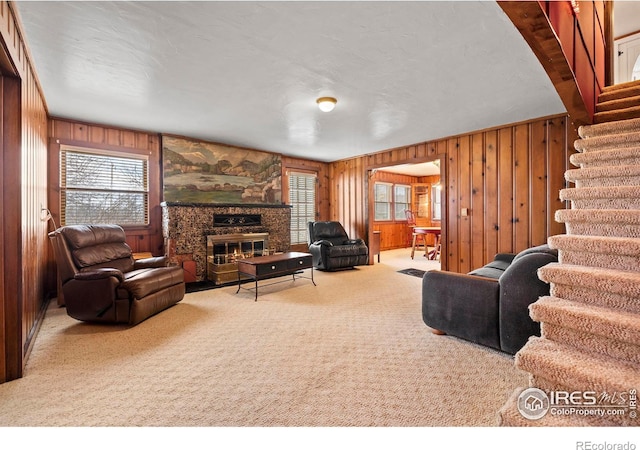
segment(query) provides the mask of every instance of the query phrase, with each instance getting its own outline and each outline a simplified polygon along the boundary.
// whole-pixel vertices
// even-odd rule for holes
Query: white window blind
[[[401,220],[406,220],[406,215],[405,211],[411,209],[411,186],[405,185],[394,185],[394,218],[396,221]]]
[[[392,192],[392,184],[379,182],[376,182],[374,186],[374,216],[375,220],[382,221],[391,220]]]
[[[130,156],[114,152],[66,148],[61,148],[61,171],[60,177],[61,191],[61,225],[108,223],[123,225],[145,225],[149,224],[148,201],[149,196],[148,181],[148,157],[134,155]]]
[[[374,183],[374,220],[379,221],[388,221],[392,220],[401,221],[406,220],[405,210],[410,209],[411,203],[411,186],[380,182]]]
[[[307,230],[308,222],[316,221],[316,182],[317,178],[316,174],[290,172],[288,177],[289,183],[289,203],[292,207],[291,214],[291,244],[303,244],[307,243]]]

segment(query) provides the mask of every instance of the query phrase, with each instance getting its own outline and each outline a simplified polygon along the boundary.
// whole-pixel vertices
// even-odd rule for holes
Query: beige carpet
[[[47,314],[22,379],[0,385],[0,426],[281,426],[288,427],[313,426],[415,427],[436,426],[497,426],[498,411],[517,387],[527,383],[527,375],[514,367],[513,357],[450,337],[433,335],[421,319],[421,279],[396,272],[410,267],[422,269],[437,267],[437,262],[409,258],[409,249],[382,253],[382,263],[337,273],[314,272],[317,288],[307,280],[288,281],[261,289],[257,303],[252,293],[229,287],[189,294],[180,304],[132,328],[82,324],[67,316],[64,310],[52,305]]]
[[[624,83],[604,87],[603,91],[599,96],[598,103],[596,106],[596,113],[593,122],[597,124],[636,118],[640,118],[640,85],[635,81],[630,82]]]

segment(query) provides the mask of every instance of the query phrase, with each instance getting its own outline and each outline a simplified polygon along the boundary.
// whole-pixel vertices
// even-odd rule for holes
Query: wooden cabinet
[[[431,184],[427,183],[418,183],[412,185],[413,196],[412,207],[416,220],[416,225],[428,225],[430,218],[430,192]]]
[[[373,231],[371,241],[369,245],[369,251],[371,255],[376,256],[377,254],[377,258],[378,262],[380,262],[381,240],[381,231]],[[372,261],[371,257],[369,261]]]
[[[413,193],[412,206],[415,216],[416,226],[423,227],[440,227],[441,221],[434,217],[434,192],[437,189],[434,189],[435,181],[432,183],[416,183],[412,185],[412,191]],[[425,238],[428,245],[432,246],[436,245],[436,243],[433,235],[426,235]]]

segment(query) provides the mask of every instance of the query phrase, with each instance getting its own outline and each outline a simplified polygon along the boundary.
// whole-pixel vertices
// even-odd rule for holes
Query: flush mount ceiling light
[[[320,110],[324,112],[328,112],[332,111],[335,107],[337,101],[335,98],[331,97],[321,97],[316,100],[316,104],[317,103]]]

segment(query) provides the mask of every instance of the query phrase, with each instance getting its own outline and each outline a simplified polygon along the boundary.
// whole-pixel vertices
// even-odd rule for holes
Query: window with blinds
[[[379,182],[374,183],[374,220],[379,221],[402,221],[406,220],[406,215],[405,210],[411,209],[411,186],[398,184]]]
[[[125,155],[114,152],[66,148],[61,148],[61,171],[60,177],[61,199],[61,225],[111,223],[122,225],[149,225],[148,157],[133,155]]]
[[[392,202],[392,184],[388,183],[376,182],[374,185],[374,219],[377,221],[384,221],[391,220]]]
[[[291,244],[307,244],[307,224],[311,221],[315,221],[316,213],[316,174],[290,172],[288,177],[289,183],[289,203],[292,207],[291,214]]]
[[[405,185],[394,185],[394,220],[406,220],[406,215],[405,211],[411,209],[411,186]]]

